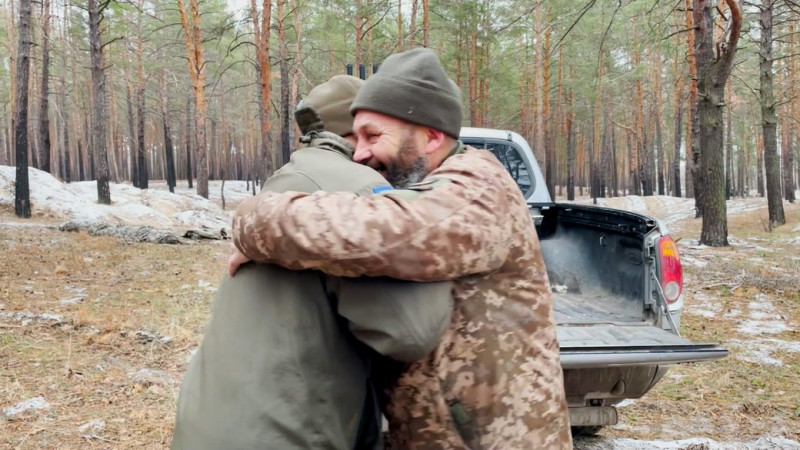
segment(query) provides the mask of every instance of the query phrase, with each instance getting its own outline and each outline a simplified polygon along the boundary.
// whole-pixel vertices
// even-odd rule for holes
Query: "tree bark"
[[[742,21],[741,11],[735,0],[726,0],[731,12],[730,29],[726,43],[718,43],[719,54],[715,56],[714,47],[712,12],[717,6],[708,0],[694,0],[693,16],[695,27],[697,65],[698,69],[698,119],[701,129],[699,136],[700,159],[701,163],[699,173],[703,190],[699,204],[703,218],[700,243],[711,246],[727,246],[727,219],[726,215],[722,110],[724,103],[724,88],[731,71],[740,33]]]
[[[108,5],[108,1],[88,0],[89,15],[92,92],[93,100],[92,127],[92,152],[95,178],[97,183],[98,202],[107,205],[111,203],[106,143],[106,104],[105,75],[103,57],[103,46],[101,42],[101,31],[102,11]]]
[[[685,191],[687,199],[695,196],[696,187],[695,176],[696,167],[699,160],[699,152],[697,135],[699,131],[697,114],[698,94],[697,66],[695,38],[696,32],[687,32],[687,48],[690,78],[689,79],[689,89],[686,140],[685,151]],[[693,30],[696,21],[693,16],[694,0],[685,0],[685,12],[686,30]]]
[[[145,143],[145,81],[143,63],[143,52],[144,50],[142,32],[142,20],[143,0],[138,0],[137,41],[137,48],[136,52],[137,64],[137,92],[136,96],[137,114],[137,149],[136,153],[138,173],[138,187],[141,189],[147,189],[149,184],[149,172],[148,161]]]
[[[422,23],[423,31],[423,47],[430,47],[430,36],[429,13],[429,0],[422,0],[422,7],[423,25]]]
[[[166,77],[163,77],[161,87],[161,101],[162,117],[164,136],[164,144],[166,164],[166,177],[169,190],[174,193],[174,189],[176,185],[176,180],[174,151],[169,122],[169,117],[168,104],[166,92]]]
[[[40,169],[47,172],[51,172],[51,148],[49,114],[49,61],[50,57],[49,46],[50,14],[50,0],[43,0],[42,35],[42,75],[40,95],[39,126],[40,158],[39,157]]]
[[[128,121],[128,125],[130,140],[130,144],[126,153],[126,159],[128,166],[130,178],[134,187],[139,187],[138,184],[139,180],[137,167],[138,161],[136,155],[138,149],[136,127],[136,121],[133,110],[132,93],[133,86],[129,85],[126,90],[126,101]]]
[[[15,213],[18,217],[31,218],[30,192],[29,187],[28,146],[28,96],[30,61],[31,31],[31,21],[32,9],[31,0],[20,0],[19,19],[18,23],[19,31],[19,42],[17,50],[15,94],[14,93],[16,107],[14,120],[15,130],[16,175],[15,182]]]
[[[270,26],[272,13],[270,0],[262,0],[261,22],[259,22],[256,0],[250,0],[251,14],[254,30],[254,38],[256,45],[256,54],[258,62],[257,69],[259,92],[259,113],[261,128],[261,141],[258,165],[258,177],[263,181],[273,173],[273,161],[271,147],[271,116],[270,112],[271,98],[271,72],[269,58]]]
[[[192,97],[188,95],[186,105],[185,126],[187,130],[185,140],[184,140],[186,159],[186,171],[189,189],[193,189],[193,171],[191,151],[192,147],[191,140],[195,133],[192,133],[192,118],[191,113]]]
[[[762,130],[764,145],[764,158],[765,164],[769,223],[770,229],[785,224],[785,219],[782,201],[780,167],[780,162],[777,151],[777,117],[774,94],[773,79],[773,60],[772,56],[773,44],[773,11],[775,0],[763,0],[760,10],[760,16],[761,32],[759,46],[759,60],[760,98]]]
[[[571,201],[575,199],[575,132],[572,120],[573,113],[571,111],[567,113],[566,126],[567,141],[566,145],[567,149],[567,199]]]
[[[208,176],[206,126],[207,112],[205,88],[205,64],[200,16],[198,4],[198,0],[190,0],[190,11],[187,11],[182,0],[177,0],[183,30],[185,35],[189,70],[192,82],[195,99],[196,113],[196,127],[197,143],[196,147],[197,165],[197,194],[208,199]]]
[[[285,6],[286,0],[277,0],[277,23],[280,73],[281,80],[280,84],[281,132],[280,130],[281,142],[281,165],[288,163],[291,156],[293,138],[292,133],[294,125],[293,106],[290,104],[291,100],[291,85],[288,55],[288,44],[286,36],[285,23]]]
[[[725,148],[725,196],[726,200],[730,200],[733,194],[733,171],[732,156],[733,150],[732,135],[732,83],[728,83],[727,88],[727,98],[726,103],[728,106],[726,110],[726,122],[725,127],[726,131]]]

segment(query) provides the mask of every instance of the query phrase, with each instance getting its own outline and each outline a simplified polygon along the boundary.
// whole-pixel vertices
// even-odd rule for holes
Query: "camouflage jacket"
[[[246,200],[234,219],[234,240],[238,248],[251,259],[277,263],[292,268],[318,268],[332,274],[348,276],[382,276],[423,281],[455,279],[453,320],[438,347],[428,358],[411,364],[390,391],[387,415],[390,422],[390,441],[393,448],[501,449],[566,448],[572,447],[550,287],[534,225],[517,185],[490,152],[471,149],[449,158],[416,187],[417,194],[410,196],[390,191],[381,196],[361,197],[346,193],[270,194]]]

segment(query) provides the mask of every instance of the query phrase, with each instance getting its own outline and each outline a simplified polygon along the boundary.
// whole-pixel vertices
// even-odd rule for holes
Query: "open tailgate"
[[[565,369],[592,368],[639,365],[660,365],[720,359],[728,355],[728,350],[713,343],[695,343],[647,323],[622,325],[608,324],[579,325],[573,326],[562,324],[558,325],[558,338],[560,346],[561,365]]]

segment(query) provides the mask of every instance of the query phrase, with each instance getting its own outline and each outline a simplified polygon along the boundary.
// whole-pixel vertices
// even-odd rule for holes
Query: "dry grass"
[[[1,448],[163,448],[169,443],[179,380],[184,370],[190,349],[196,346],[207,318],[211,294],[201,281],[216,285],[221,273],[225,247],[213,244],[178,246],[121,243],[110,238],[96,238],[41,228],[12,229],[4,228],[0,233],[2,276],[1,313],[28,312],[37,315],[45,313],[61,315],[62,322],[32,320],[28,323],[8,317],[0,318],[0,402],[4,408],[40,395],[51,405],[50,409],[29,411],[3,420],[0,444]],[[80,297],[82,292],[87,296],[75,305],[61,305],[60,300]],[[105,424],[93,428],[92,421]]]
[[[166,448],[170,440],[178,387],[191,350],[199,344],[213,295],[206,284],[216,286],[222,274],[226,246],[220,243],[185,246],[126,244],[107,238],[95,238],[43,228],[0,228],[0,407],[5,408],[42,395],[51,408],[0,419],[0,447],[25,449],[130,448]],[[621,410],[621,424],[603,431],[604,436],[671,439],[703,435],[727,441],[774,434],[800,440],[800,391],[797,387],[797,375],[800,371],[800,353],[776,350],[770,355],[784,362],[778,367],[739,360],[747,346],[733,343],[768,338],[800,342],[799,244],[787,243],[800,234],[791,230],[800,223],[800,207],[787,205],[788,225],[766,233],[760,223],[764,210],[732,216],[728,225],[736,246],[726,249],[686,250],[699,234],[700,221],[686,220],[672,227],[687,255],[709,262],[705,268],[687,265],[687,306],[710,300],[719,305],[720,315],[709,318],[684,313],[682,325],[684,335],[695,341],[719,341],[730,347],[732,356],[719,362],[675,366],[651,393]],[[794,328],[775,335],[753,336],[740,332],[734,320],[722,317],[738,309],[746,317],[749,303],[759,294],[769,296],[778,312]],[[15,312],[61,314],[62,322],[32,320],[28,323],[4,315]],[[60,300],[78,297],[83,288],[86,295],[80,303],[62,306]],[[13,220],[7,211],[2,211],[0,221]]]

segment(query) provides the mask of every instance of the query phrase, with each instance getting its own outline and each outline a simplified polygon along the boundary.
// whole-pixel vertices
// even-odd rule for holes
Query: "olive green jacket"
[[[220,285],[202,345],[190,363],[181,386],[172,449],[346,449],[379,447],[379,414],[370,381],[371,349],[403,362],[424,358],[436,345],[450,321],[452,283],[415,283],[383,278],[353,279],[330,277],[316,271],[293,271],[266,264],[247,264],[232,278],[225,277]],[[351,161],[352,148],[337,136],[322,132],[308,146],[293,153],[292,160],[265,183],[264,191],[351,191],[366,195],[387,182],[374,171]]]

